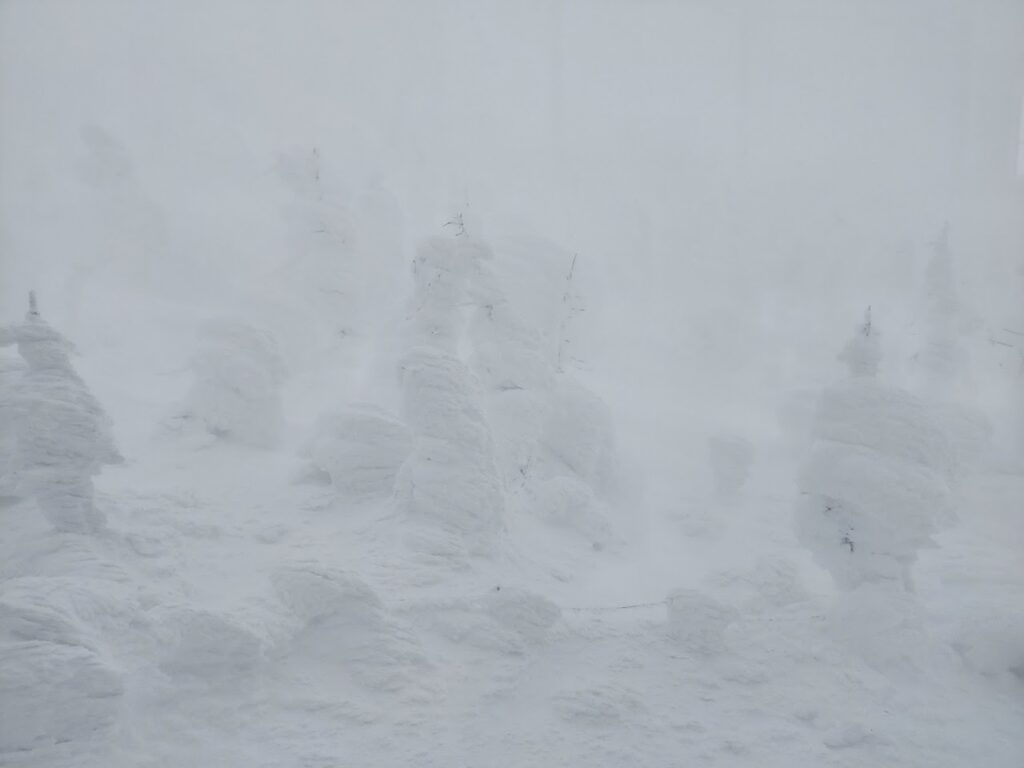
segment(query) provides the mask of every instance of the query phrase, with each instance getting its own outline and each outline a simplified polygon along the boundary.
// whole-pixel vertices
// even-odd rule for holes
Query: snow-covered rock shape
[[[932,544],[931,536],[953,517],[949,480],[954,458],[945,431],[937,426],[930,408],[909,393],[879,385],[872,376],[880,358],[876,353],[870,321],[860,328],[845,353],[852,378],[825,391],[820,400],[814,427],[815,442],[799,479],[802,496],[797,512],[798,537],[842,589],[853,589],[866,582],[910,583],[910,570],[919,550]]]
[[[321,417],[307,451],[315,468],[327,473],[335,489],[344,497],[354,499],[386,498],[392,494],[397,473],[412,449],[412,434],[406,425],[372,406],[357,405],[338,413],[327,414]]]
[[[207,324],[201,331],[201,347],[192,360],[195,381],[180,415],[216,437],[255,447],[271,448],[279,441],[284,423],[281,394],[285,371],[274,337],[269,333],[232,320],[217,320]]]
[[[7,462],[6,477],[2,484],[21,496],[33,496],[49,522],[60,531],[86,533],[99,531],[105,524],[104,514],[94,506],[92,477],[99,472],[102,465],[122,461],[113,441],[109,419],[73,368],[68,358],[74,347],[40,317],[33,293],[24,323],[0,329],[0,346],[15,344],[27,367],[17,386],[11,403],[3,409],[3,430],[15,436],[13,454]]]

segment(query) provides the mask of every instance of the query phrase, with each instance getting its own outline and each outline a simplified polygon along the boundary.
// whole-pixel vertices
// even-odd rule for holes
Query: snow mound
[[[681,589],[670,593],[666,600],[667,616],[666,631],[673,643],[694,654],[705,656],[715,655],[725,651],[725,630],[740,616],[735,609],[701,592],[693,590]]]
[[[968,668],[981,675],[998,679],[1013,676],[1019,681],[1024,681],[1024,619],[1020,612],[1010,613],[993,607],[986,610],[969,611],[969,619],[963,621],[952,644]]]
[[[610,528],[601,503],[595,495],[591,487],[578,478],[571,476],[561,475],[547,479],[536,484],[533,501],[537,515],[542,519],[556,526],[579,532],[596,542],[605,542],[610,536]]]
[[[320,420],[307,452],[315,467],[329,475],[333,486],[343,496],[355,499],[385,498],[391,495],[399,468],[412,450],[412,437],[408,428],[402,423],[370,406],[355,406],[343,412],[324,415]]]
[[[531,642],[543,642],[561,617],[561,609],[549,600],[535,593],[513,588],[504,588],[488,594],[484,601],[485,609],[488,615],[504,628],[513,632],[526,641]]]
[[[98,650],[98,644],[94,637],[100,631],[123,631],[133,615],[133,607],[122,602],[110,590],[110,584],[68,577],[44,576],[22,576],[3,581],[3,592],[0,598],[0,640],[39,640],[70,645],[81,645],[92,650]]]
[[[296,566],[283,569],[273,575],[272,582],[279,599],[289,610],[295,622],[295,630],[287,646],[277,650],[285,664],[292,662],[303,666],[311,664],[329,677],[340,676],[370,690],[424,696],[423,683],[429,665],[414,635],[389,615],[374,591],[354,575],[340,571]]]
[[[835,601],[829,620],[831,632],[838,643],[864,660],[869,666],[883,673],[899,673],[918,668],[926,669],[934,666],[934,660],[925,657],[932,651],[924,627],[924,612],[912,593],[897,591],[884,584],[863,584],[854,590],[844,593],[842,599]]]
[[[648,710],[639,692],[626,687],[608,684],[608,685],[564,691],[555,695],[552,699],[555,710],[563,720],[587,726],[604,728],[625,726],[648,715]]]
[[[210,611],[187,608],[177,608],[155,618],[164,643],[164,653],[160,668],[168,674],[213,679],[227,679],[252,670],[260,663],[263,653],[262,642],[252,631],[224,616]]]
[[[62,743],[105,739],[117,723],[123,690],[119,675],[90,650],[80,646],[37,640],[2,644],[0,648],[0,763],[4,754]]]
[[[502,587],[492,590],[480,597],[458,600],[435,611],[432,617],[432,625],[442,636],[455,643],[502,656],[521,656],[555,638],[561,617],[561,611],[555,604],[538,594],[517,588]]]

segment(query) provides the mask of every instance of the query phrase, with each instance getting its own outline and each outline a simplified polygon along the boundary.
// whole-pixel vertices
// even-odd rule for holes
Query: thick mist
[[[109,517],[114,542],[97,556],[125,567],[111,593],[147,620],[141,637],[103,625],[112,689],[121,684],[140,708],[125,728],[156,743],[172,714],[197,732],[197,753],[115,743],[155,764],[261,765],[244,737],[189,706],[184,682],[240,662],[268,688],[206,693],[227,708],[267,696],[281,755],[302,747],[303,766],[370,736],[336,736],[328,722],[355,723],[388,740],[396,728],[395,764],[432,764],[417,749],[422,712],[436,705],[440,751],[449,758],[488,755],[508,731],[543,734],[511,742],[509,765],[535,764],[553,743],[595,765],[665,764],[663,746],[679,738],[699,744],[681,754],[754,765],[766,748],[783,764],[913,765],[930,758],[954,760],[991,745],[994,765],[1012,750],[1021,575],[1007,553],[1024,540],[1017,510],[1024,447],[1024,3],[1019,0],[0,0],[0,331],[23,316],[34,289],[43,319],[76,345],[75,366],[126,461],[97,479],[97,505]],[[839,568],[830,549],[838,535],[854,554],[841,509],[823,524],[821,510],[883,477],[878,508],[910,510],[903,530],[881,512],[866,519],[873,560]],[[966,734],[962,755],[908,719],[885,736],[881,689],[934,706],[935,733]],[[726,678],[721,710],[697,726],[662,687],[662,671],[683,657],[673,690],[714,690]],[[53,552],[31,516],[20,515],[6,578],[22,578]],[[916,577],[921,595],[890,603],[864,590],[837,609],[828,600],[851,584]],[[415,515],[444,517],[445,502],[460,494],[473,545],[437,532]],[[869,640],[818,624],[882,628],[920,665],[909,672]],[[777,730],[746,720],[748,684],[789,714]],[[588,727],[658,732],[635,754],[627,737],[608,747]],[[667,610],[667,631],[644,613],[602,623],[590,606]],[[836,672],[855,657],[868,671],[853,685]],[[855,701],[864,714],[831,713],[820,700]],[[0,383],[21,373],[14,356],[0,359]],[[323,685],[328,706],[289,685]],[[335,703],[339,691],[371,690],[366,701]],[[647,646],[652,631],[672,637],[670,652]],[[836,434],[864,439],[850,451],[829,444]],[[615,682],[591,683],[592,667],[608,668]],[[3,343],[41,333],[31,321]],[[482,664],[479,680],[467,681],[461,665]]]

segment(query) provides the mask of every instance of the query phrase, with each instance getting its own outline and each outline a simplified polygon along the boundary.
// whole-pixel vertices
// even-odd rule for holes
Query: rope
[[[604,606],[582,607],[563,607],[563,610],[581,612],[606,612],[660,606],[665,605],[667,600],[660,600],[662,601],[631,604],[619,606]]]

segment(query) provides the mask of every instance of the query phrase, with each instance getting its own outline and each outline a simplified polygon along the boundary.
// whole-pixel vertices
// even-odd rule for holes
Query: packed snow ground
[[[853,627],[880,640],[885,656],[871,665],[842,627],[830,625],[829,598],[804,585],[785,521],[792,513],[787,489],[754,483],[742,498],[710,515],[726,519],[716,535],[695,537],[686,528],[706,500],[694,500],[646,547],[599,553],[535,524],[510,527],[499,558],[459,571],[442,570],[402,544],[403,529],[385,504],[342,505],[320,490],[291,486],[289,458],[220,444],[197,451],[170,447],[106,474],[100,486],[111,530],[101,538],[52,533],[38,516],[7,509],[3,577],[6,633],[22,639],[19,655],[4,657],[4,760],[16,766],[207,765],[211,766],[486,765],[1017,766],[1022,752],[1020,683],[1007,670],[1020,657],[1022,584],[1018,557],[1024,529],[1003,512],[1020,508],[1024,482],[1019,476],[982,476],[967,489],[962,502],[976,513],[970,530],[953,530],[920,569],[921,628],[907,615],[892,616],[892,626]],[[691,590],[696,600],[673,622],[664,599],[676,587]],[[750,561],[729,562],[739,546]]]

